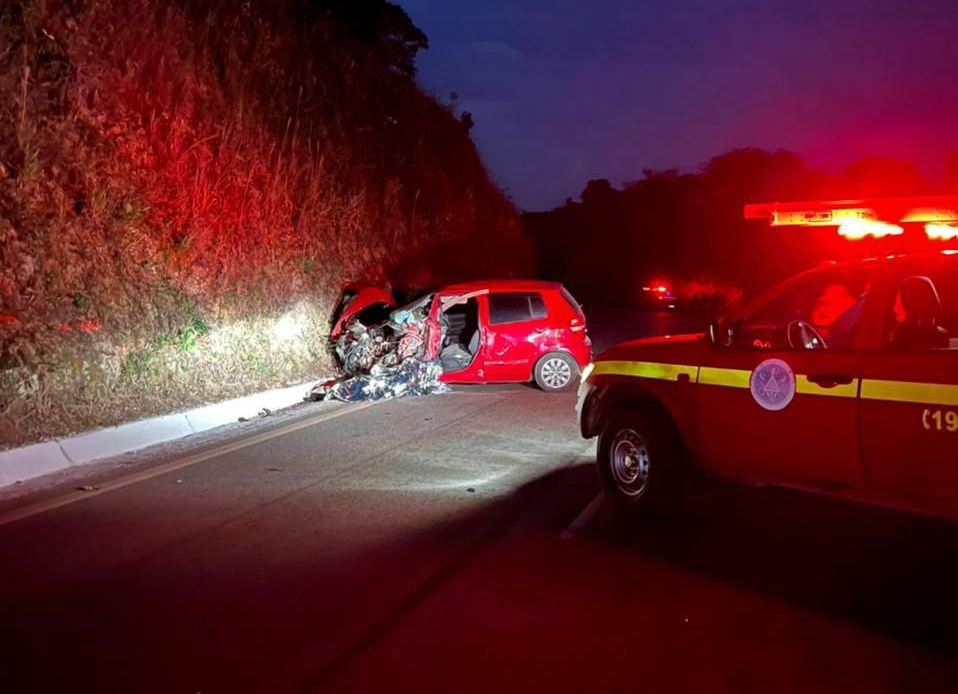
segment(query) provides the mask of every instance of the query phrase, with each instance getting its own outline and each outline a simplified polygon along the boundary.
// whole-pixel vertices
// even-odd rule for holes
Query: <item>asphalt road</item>
[[[958,526],[776,490],[721,484],[697,491],[686,515],[670,522],[626,523],[597,498],[593,443],[581,440],[574,427],[571,395],[548,395],[526,386],[496,386],[361,407],[309,403],[279,418],[250,423],[223,435],[94,468],[83,492],[74,477],[0,503],[0,690],[7,692],[371,692],[394,691],[654,692],[833,691],[906,692],[955,691],[958,674]]]

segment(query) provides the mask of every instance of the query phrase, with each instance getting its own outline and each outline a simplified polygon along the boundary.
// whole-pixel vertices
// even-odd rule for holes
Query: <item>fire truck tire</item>
[[[613,412],[599,435],[597,459],[599,475],[604,488],[620,509],[631,514],[650,515],[673,512],[679,507],[683,489],[683,464],[682,447],[672,422],[666,417],[653,411],[633,408]]]
[[[548,392],[561,392],[570,390],[578,384],[579,367],[575,360],[569,355],[563,352],[551,352],[542,356],[536,363],[533,375],[536,383],[541,390]]]

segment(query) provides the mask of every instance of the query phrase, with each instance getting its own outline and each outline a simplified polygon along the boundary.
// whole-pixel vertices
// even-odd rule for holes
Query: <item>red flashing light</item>
[[[938,223],[958,221],[958,195],[944,196],[924,196],[901,198],[867,198],[851,200],[780,202],[752,204],[745,205],[744,213],[746,219],[767,219],[771,226],[838,226],[850,221],[884,221],[890,223]]]
[[[958,195],[945,196],[926,196],[902,198],[870,198],[854,200],[820,201],[750,204],[745,206],[745,218],[750,219],[766,219],[771,226],[838,227],[838,235],[851,241],[904,235],[903,224],[923,224],[927,238],[934,241],[958,241]]]
[[[905,230],[900,226],[873,220],[860,219],[858,220],[849,220],[840,225],[838,231],[839,235],[850,240],[861,240],[868,237],[879,238],[890,236],[897,236],[903,234]]]

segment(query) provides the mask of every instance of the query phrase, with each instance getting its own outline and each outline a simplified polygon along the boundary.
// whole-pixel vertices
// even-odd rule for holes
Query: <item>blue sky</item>
[[[694,170],[714,155],[741,146],[792,149],[817,166],[836,170],[860,156],[893,156],[913,160],[930,178],[940,177],[947,152],[958,149],[958,58],[958,3],[951,0],[743,0],[736,2],[697,0],[648,1],[636,0],[397,0],[429,37],[430,49],[418,55],[419,79],[424,88],[444,98],[454,91],[460,95],[460,108],[474,115],[473,137],[494,177],[523,210],[546,209],[580,193],[590,178],[609,178],[615,185],[641,177],[643,168]]]

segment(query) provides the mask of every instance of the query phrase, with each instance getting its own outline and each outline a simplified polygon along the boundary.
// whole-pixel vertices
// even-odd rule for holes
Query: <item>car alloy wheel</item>
[[[578,372],[577,364],[569,355],[561,352],[554,352],[545,355],[537,362],[534,373],[535,381],[542,390],[556,392],[569,389],[574,383],[574,379]]]

